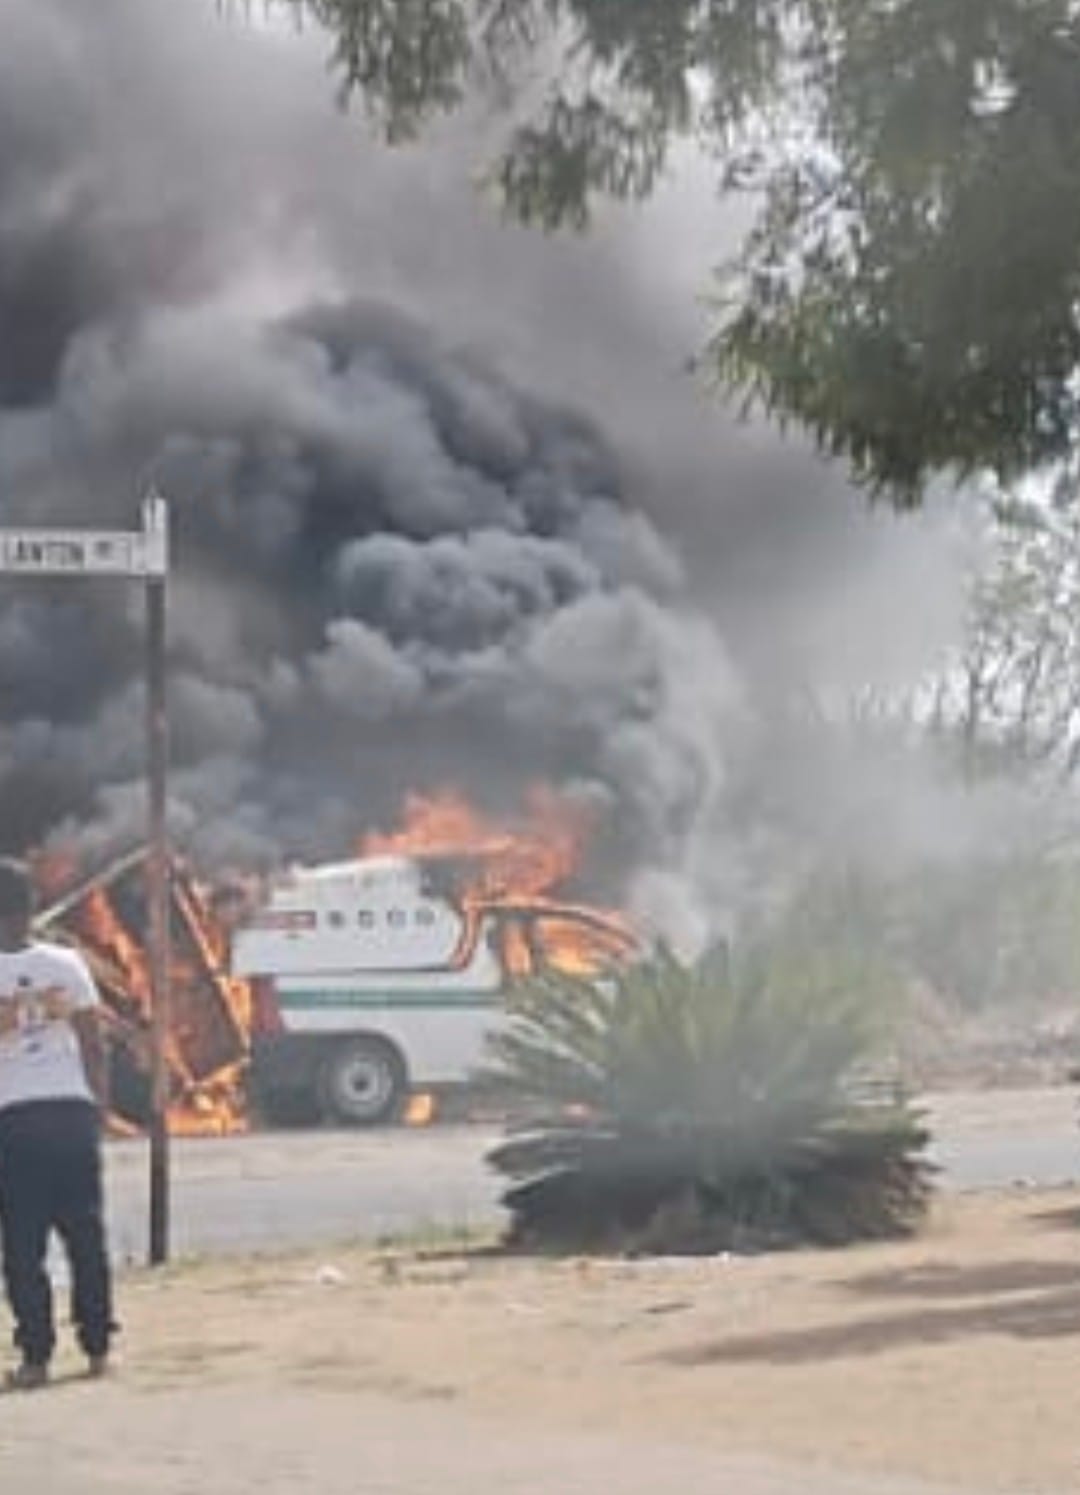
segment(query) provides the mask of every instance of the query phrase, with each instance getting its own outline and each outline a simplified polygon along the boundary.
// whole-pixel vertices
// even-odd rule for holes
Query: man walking
[[[0,857],[0,1233],[5,1287],[15,1322],[14,1340],[22,1359],[6,1380],[9,1389],[29,1390],[45,1385],[56,1340],[51,1285],[45,1262],[50,1232],[55,1229],[64,1244],[71,1268],[73,1323],[92,1376],[105,1373],[112,1331],[111,1282],[103,1220],[100,1139],[101,1109],[105,1102],[106,1070],[98,993],[84,961],[75,951],[32,938],[33,894],[30,878],[22,862]]]

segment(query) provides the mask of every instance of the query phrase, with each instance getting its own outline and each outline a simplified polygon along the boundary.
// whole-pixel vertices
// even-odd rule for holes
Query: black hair
[[[18,859],[10,857],[0,857],[0,918],[29,920],[34,910],[34,893],[32,881],[26,865]]]

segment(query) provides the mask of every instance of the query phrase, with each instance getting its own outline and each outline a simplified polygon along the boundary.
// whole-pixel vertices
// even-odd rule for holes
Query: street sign
[[[144,529],[140,531],[101,531],[74,529],[0,529],[0,574],[44,576],[118,576],[134,578],[164,577],[168,568],[163,500],[152,498],[143,505]]]
[[[75,573],[138,577],[146,574],[141,535],[121,532],[42,531],[36,530],[12,531],[0,531],[0,572],[13,574],[62,575]]]

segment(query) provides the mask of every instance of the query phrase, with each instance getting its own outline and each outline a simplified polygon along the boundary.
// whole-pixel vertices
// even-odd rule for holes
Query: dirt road
[[[123,1362],[115,1383],[72,1381],[41,1394],[0,1399],[0,1478],[17,1495],[100,1495],[152,1490],[158,1495],[504,1495],[565,1495],[611,1489],[623,1495],[725,1495],[909,1495],[1080,1491],[1080,1426],[1073,1394],[1080,1337],[1080,1190],[944,1198],[920,1239],[843,1251],[667,1262],[516,1261],[438,1253],[349,1251],[231,1260],[130,1276],[122,1282]]]
[[[627,1435],[544,1434],[524,1426],[512,1429],[451,1410],[333,1394],[278,1392],[271,1396],[242,1392],[189,1390],[159,1398],[133,1418],[129,1397],[114,1387],[93,1392],[93,1437],[79,1435],[89,1396],[77,1397],[73,1389],[19,1405],[0,1433],[4,1489],[18,1495],[318,1495],[595,1495],[608,1489],[621,1495],[656,1495],[673,1487],[682,1495],[953,1495],[952,1491],[913,1481],[843,1476],[834,1471],[735,1456]],[[66,1396],[71,1420],[59,1437],[55,1422],[59,1396]]]

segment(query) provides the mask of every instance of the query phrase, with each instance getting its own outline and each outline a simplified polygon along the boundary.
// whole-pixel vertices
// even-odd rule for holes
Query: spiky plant
[[[858,1096],[852,1081],[872,1039],[874,1009],[865,964],[780,941],[737,953],[722,949],[689,966],[661,948],[650,959],[595,982],[547,970],[519,987],[512,1022],[493,1042],[492,1076],[530,1100],[536,1111],[489,1154],[489,1162],[510,1181],[503,1200],[511,1214],[510,1243],[535,1248],[703,1251],[809,1241],[836,1243],[907,1232],[919,1221],[928,1201],[931,1171],[922,1153],[928,1138],[916,1115],[901,1098],[874,1102]]]

